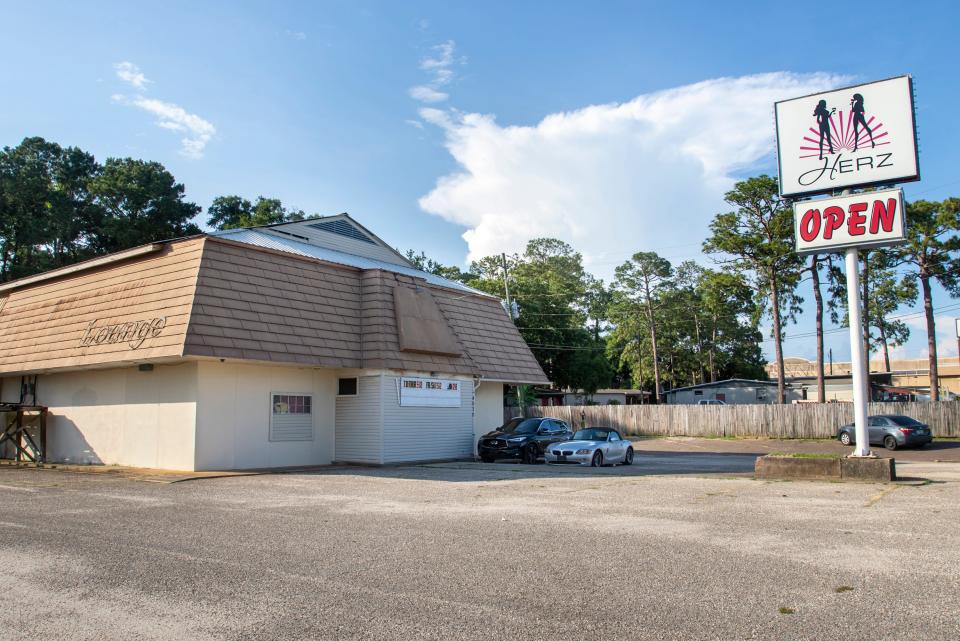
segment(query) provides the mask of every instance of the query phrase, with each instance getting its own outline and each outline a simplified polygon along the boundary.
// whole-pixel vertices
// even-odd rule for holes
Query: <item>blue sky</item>
[[[584,252],[591,270],[604,278],[634,250],[656,250],[676,261],[701,257],[698,248],[712,215],[724,208],[719,198],[735,178],[774,171],[772,101],[837,85],[910,73],[915,75],[923,181],[906,186],[907,198],[939,199],[960,192],[954,152],[960,137],[951,115],[959,98],[954,34],[960,11],[949,2],[865,4],[735,3],[365,3],[95,3],[0,2],[6,92],[0,104],[0,144],[13,145],[29,134],[84,148],[99,157],[130,156],[161,161],[187,188],[189,198],[205,207],[216,195],[273,196],[311,213],[348,212],[400,249],[417,248],[446,263],[462,264],[468,256],[519,249],[531,235],[560,236]],[[955,355],[951,319],[960,307],[942,311],[941,345]],[[812,340],[788,339],[786,354],[813,356]],[[829,337],[838,361],[849,354],[845,333]],[[903,354],[920,356],[925,338],[918,328]],[[787,335],[808,332],[813,322],[807,317]],[[939,290],[935,303],[944,307],[953,303]]]

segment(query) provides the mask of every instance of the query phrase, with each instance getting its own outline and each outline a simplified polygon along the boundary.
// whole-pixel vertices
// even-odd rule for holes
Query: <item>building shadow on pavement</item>
[[[659,475],[723,476],[752,477],[755,459],[765,453],[759,452],[719,453],[687,452],[651,452],[637,451],[632,465],[603,466],[598,468],[575,465],[548,465],[544,463],[533,465],[510,461],[486,463],[471,460],[430,462],[383,466],[370,466],[350,465],[287,470],[282,473],[313,475],[353,475],[383,478],[456,482],[477,482],[507,480],[563,478],[628,478]]]

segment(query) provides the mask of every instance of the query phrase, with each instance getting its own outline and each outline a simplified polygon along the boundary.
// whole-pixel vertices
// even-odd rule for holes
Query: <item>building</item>
[[[568,392],[563,395],[563,405],[587,405],[591,404],[604,405],[630,405],[648,403],[651,393],[643,390],[623,389],[599,389],[593,395],[581,390],[574,392]]]
[[[665,392],[666,403],[675,405],[682,404],[695,404],[704,400],[713,400],[722,401],[727,404],[769,404],[778,402],[777,381],[763,381],[743,379],[728,379],[725,380],[678,388]],[[803,390],[788,386],[786,390],[786,402],[803,399]]]
[[[546,377],[497,298],[418,270],[374,234],[345,214],[257,228],[226,231],[149,244],[0,285],[0,403],[37,403],[49,407],[47,460],[193,470],[263,468],[349,462],[375,464],[472,456],[478,435],[502,423],[504,383],[545,384]]]
[[[929,400],[930,387],[928,361],[924,359],[891,359],[889,372],[883,359],[871,360],[869,376],[872,400]],[[825,363],[825,396],[827,401],[853,401],[850,362]],[[806,391],[808,400],[818,401],[816,378],[816,361],[795,357],[784,358],[784,367],[787,382],[802,386]],[[960,394],[960,368],[955,357],[938,358],[938,368],[941,399],[950,400]],[[776,379],[776,363],[768,363],[765,370]]]

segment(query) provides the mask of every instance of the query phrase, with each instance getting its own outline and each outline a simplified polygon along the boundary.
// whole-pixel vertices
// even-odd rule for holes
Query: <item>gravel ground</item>
[[[0,594],[0,638],[21,640],[320,639],[460,640],[539,639],[816,639],[955,640],[960,638],[960,465],[952,463],[905,463],[901,472],[937,481],[921,486],[859,484],[758,482],[738,476],[749,456],[684,457],[675,453],[640,455],[636,466],[601,470],[514,465],[451,464],[242,477],[160,484],[102,475],[15,468],[0,470]]]

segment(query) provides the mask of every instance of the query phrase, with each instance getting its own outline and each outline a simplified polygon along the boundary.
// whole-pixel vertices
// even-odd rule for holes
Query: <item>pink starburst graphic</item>
[[[829,120],[834,154],[844,151],[854,151],[855,144],[858,150],[862,150],[889,144],[889,140],[885,140],[889,132],[885,130],[882,122],[878,122],[874,116],[870,116],[866,122],[873,134],[872,139],[873,145],[871,145],[871,138],[866,128],[860,126],[855,135],[854,126],[854,114],[852,110],[845,113],[841,109],[835,115],[831,115]],[[809,136],[804,136],[800,148],[800,158],[818,157],[820,153],[820,132],[811,126]],[[822,143],[823,147],[822,155],[830,155],[830,146],[825,138]]]

